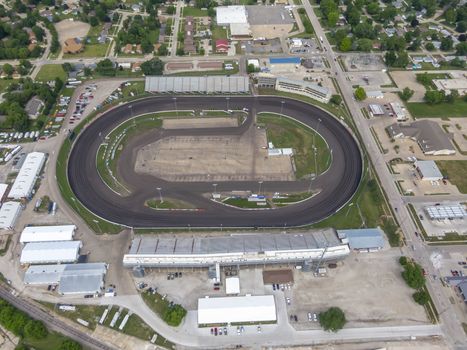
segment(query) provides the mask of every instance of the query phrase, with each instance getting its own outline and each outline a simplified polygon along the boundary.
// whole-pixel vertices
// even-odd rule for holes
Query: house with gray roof
[[[39,115],[44,105],[44,103],[40,100],[38,96],[33,96],[27,103],[25,107],[25,110],[30,118],[32,119],[36,119]]]

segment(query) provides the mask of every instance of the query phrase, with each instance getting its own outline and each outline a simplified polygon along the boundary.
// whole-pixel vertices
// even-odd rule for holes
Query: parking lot
[[[245,51],[246,54],[254,54],[277,53],[282,53],[282,47],[281,42],[279,38],[274,39],[256,40],[247,41],[242,43],[242,47]]]
[[[386,67],[381,57],[381,56],[369,54],[361,54],[357,55],[351,55],[343,56],[343,62],[347,71],[380,71],[387,68]]]
[[[437,205],[435,204],[445,205],[454,204],[452,203],[447,203],[443,202],[439,203],[435,202],[428,202],[424,203],[414,203],[413,205],[427,235],[435,237],[435,236],[442,237],[447,233],[456,233],[462,235],[467,235],[467,219],[455,219],[451,220],[447,219],[443,220],[431,220],[425,211],[423,207]]]
[[[367,72],[353,72],[346,74],[353,86],[357,85],[362,86],[367,90],[378,89],[382,87],[387,86],[393,84],[387,73],[380,71],[369,71]]]

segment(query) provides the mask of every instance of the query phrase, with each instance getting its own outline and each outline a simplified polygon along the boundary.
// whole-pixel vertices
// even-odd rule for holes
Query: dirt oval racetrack
[[[255,96],[222,97],[216,96],[176,96],[162,96],[145,98],[121,105],[108,111],[84,128],[74,144],[69,158],[67,175],[70,185],[78,200],[96,215],[111,222],[135,228],[156,227],[281,227],[300,226],[317,222],[333,214],[351,199],[358,187],[362,174],[362,160],[360,150],[354,138],[344,125],[325,111],[300,101],[281,97]],[[175,103],[178,110],[240,109],[248,108],[249,114],[247,121],[238,127],[196,129],[156,130],[141,141],[131,139],[124,154],[134,155],[142,143],[153,142],[161,138],[174,135],[233,135],[242,133],[252,122],[254,114],[264,112],[283,113],[315,129],[319,122],[319,132],[332,151],[332,161],[329,169],[312,181],[308,180],[286,181],[263,181],[262,192],[277,192],[319,190],[318,194],[307,200],[293,205],[267,210],[245,210],[229,207],[215,202],[202,195],[213,191],[213,182],[169,182],[150,175],[135,173],[131,155],[119,157],[118,168],[123,180],[131,191],[131,195],[123,198],[111,190],[101,179],[96,167],[96,155],[105,135],[118,125],[132,116],[153,112],[174,110]],[[164,195],[191,203],[202,210],[193,211],[173,210],[155,210],[145,206],[145,200],[158,197],[158,187],[163,189]],[[258,188],[258,181],[226,181],[217,183],[217,191],[248,190],[255,192]]]

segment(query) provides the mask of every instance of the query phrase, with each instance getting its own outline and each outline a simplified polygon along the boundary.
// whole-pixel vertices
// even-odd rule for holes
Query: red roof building
[[[226,53],[227,52],[229,48],[229,44],[228,40],[224,39],[218,39],[215,44],[216,48],[216,52]]]

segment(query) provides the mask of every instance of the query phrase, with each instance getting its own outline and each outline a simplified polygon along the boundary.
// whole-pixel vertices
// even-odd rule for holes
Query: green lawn
[[[14,80],[12,79],[0,79],[0,93],[2,93],[7,89],[10,84],[14,82]]]
[[[294,161],[296,168],[296,178],[302,178],[314,174],[318,174],[322,173],[327,169],[331,162],[329,149],[323,138],[318,133],[298,122],[286,117],[280,117],[279,115],[267,113],[262,113],[257,116],[257,123],[265,126],[267,131],[267,136],[268,142],[272,142],[276,148],[293,148],[294,152]],[[316,156],[316,163],[315,160],[315,153],[313,149],[313,140],[317,149]],[[318,124],[316,127],[319,128]]]
[[[313,194],[309,192],[303,192],[305,193],[300,193],[284,195],[282,196],[286,198],[275,198],[271,201],[275,204],[290,204],[298,202],[304,200],[308,198]]]
[[[270,205],[267,201],[265,205],[258,205],[257,202],[252,201],[248,201],[248,199],[246,198],[229,198],[225,200],[224,199],[223,203],[240,208],[270,208]]]
[[[36,77],[37,82],[38,81],[42,81],[46,82],[52,80],[56,78],[60,78],[62,81],[66,81],[67,77],[67,73],[64,70],[61,64],[47,64],[42,66]]]
[[[63,56],[65,59],[70,58],[81,58],[100,57],[104,57],[106,53],[109,46],[109,43],[102,44],[94,43],[96,44],[90,43],[92,44],[86,44],[83,51],[79,53],[75,54],[64,54]]]
[[[453,103],[442,103],[433,105],[425,103],[407,103],[407,108],[412,116],[415,118],[440,118],[444,119],[448,118],[467,117],[467,102],[462,99],[458,99]]]
[[[27,338],[23,339],[22,343],[28,346],[37,350],[56,350],[61,349],[61,345],[64,340],[69,339],[62,334],[55,332],[50,332],[46,338],[40,340]]]
[[[183,17],[191,16],[196,17],[204,17],[208,16],[208,11],[206,10],[202,10],[198,8],[194,7],[190,7],[188,6],[183,8]]]
[[[425,76],[429,79],[429,83],[425,83],[423,84],[426,89],[429,90],[436,88],[433,85],[432,80],[435,79],[444,79],[449,78],[447,74],[445,73],[420,73],[415,75],[418,77],[419,76]]]
[[[462,193],[467,193],[467,176],[466,178],[467,170],[467,160],[445,160],[441,161],[435,161],[444,176],[448,176],[450,182],[457,186],[458,190]]]
[[[166,317],[167,313],[168,314],[176,308],[181,310],[185,310],[179,305],[177,305],[173,308],[170,307],[168,298],[164,298],[158,293],[153,294],[145,291],[140,294],[144,301],[150,309],[154,312],[162,319],[170,325],[174,326],[178,326],[182,321],[184,316],[178,319],[177,319],[175,323],[170,323]],[[186,316],[186,309],[184,313]]]

